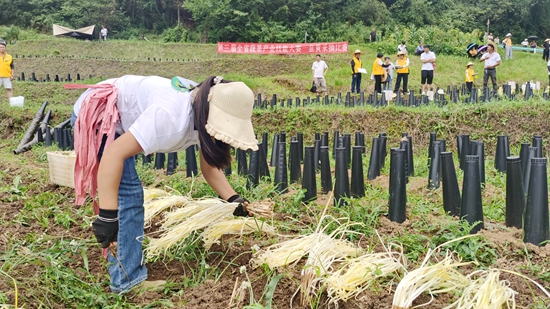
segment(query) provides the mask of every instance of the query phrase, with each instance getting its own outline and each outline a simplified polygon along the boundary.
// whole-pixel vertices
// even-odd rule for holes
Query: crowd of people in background
[[[404,94],[408,94],[408,79],[410,72],[410,62],[406,41],[402,41],[397,47],[397,59],[393,63],[390,57],[378,52],[373,63],[370,79],[374,81],[374,92],[393,91],[394,95],[400,91]],[[501,57],[498,51],[498,46],[501,42],[498,36],[488,33],[486,37],[486,51],[478,54],[480,62],[484,62],[483,79],[483,88],[487,87],[490,78],[492,85],[492,90],[495,95],[498,90],[496,69],[501,63]],[[427,94],[434,91],[433,81],[437,66],[435,53],[431,50],[430,45],[420,42],[414,50],[413,54],[420,57],[421,65],[421,94]],[[361,59],[362,53],[358,48],[354,53],[350,62],[352,79],[351,84],[351,94],[359,94],[361,90],[362,75],[368,72],[363,68]],[[313,73],[313,81],[317,89],[318,94],[326,94],[327,90],[325,76],[328,66],[318,53],[312,67]],[[474,71],[474,62],[469,61],[466,66],[465,81],[468,91],[471,92],[477,75]],[[507,33],[502,41],[502,46],[505,50],[505,60],[512,59],[512,33]],[[547,62],[550,88],[550,37],[543,42],[543,60]],[[372,28],[370,35],[370,42],[376,42],[376,29]],[[521,46],[536,46],[536,41],[532,40],[530,44],[527,37]],[[395,87],[391,88],[394,81]]]

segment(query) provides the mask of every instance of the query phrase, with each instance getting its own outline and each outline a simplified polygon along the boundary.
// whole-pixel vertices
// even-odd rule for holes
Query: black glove
[[[243,198],[236,194],[226,200],[230,203],[239,203],[239,204],[235,209],[233,213],[234,216],[245,216],[243,217],[249,216],[246,206],[244,203],[249,203],[249,201]]]
[[[119,228],[118,221],[118,210],[112,210],[100,209],[99,214],[95,221],[92,223],[92,227],[93,231],[98,243],[100,243],[102,248],[108,248],[111,242],[116,242]]]

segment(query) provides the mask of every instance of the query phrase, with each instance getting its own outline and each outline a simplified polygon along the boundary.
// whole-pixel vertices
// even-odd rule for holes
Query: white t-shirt
[[[398,53],[400,51],[407,52],[407,48],[406,45],[400,45],[402,44],[398,45],[397,49]]]
[[[423,52],[420,57],[421,61],[425,60],[434,59],[435,61],[436,57],[435,54],[431,51],[427,52],[429,53]],[[422,70],[434,70],[433,65],[433,63],[429,62],[427,63],[422,63],[421,71]]]
[[[318,61],[315,61],[312,66],[312,70],[314,71],[314,77],[324,77],[324,70],[329,68],[328,67],[327,64],[322,60]]]
[[[486,59],[484,68],[491,67],[497,64],[497,62],[501,61],[501,59],[500,54],[495,51],[491,54],[487,52],[481,58],[481,60]]]
[[[550,75],[550,59],[547,64],[548,68],[548,75]]]
[[[115,79],[110,79],[101,83],[113,83],[118,89],[118,97],[117,106],[121,120],[117,124],[117,133],[121,134],[130,131],[143,149],[144,154],[159,152],[167,153],[185,150],[189,146],[199,144],[198,133],[194,128],[193,109],[191,103],[191,93],[185,93],[179,92],[172,88],[170,79],[154,76],[140,76],[128,75]],[[87,89],[75,103],[74,110],[77,116],[84,98],[94,89]]]
[[[107,34],[108,30],[106,28],[102,28],[101,31],[102,36],[107,36]]]

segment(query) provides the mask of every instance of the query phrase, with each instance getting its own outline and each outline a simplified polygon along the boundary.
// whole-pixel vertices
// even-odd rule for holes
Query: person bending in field
[[[142,250],[142,240],[144,236],[144,201],[142,184],[136,172],[134,156],[139,153],[148,154],[159,152],[169,153],[183,150],[200,143],[200,167],[205,180],[225,201],[239,203],[233,215],[247,216],[248,201],[237,194],[227,180],[222,169],[231,163],[230,146],[245,150],[258,148],[251,121],[254,94],[244,83],[227,81],[220,77],[211,76],[199,84],[176,76],[173,80],[155,76],[138,76],[128,75],[102,82],[96,85],[66,85],[65,88],[88,88],[75,103],[71,122],[75,131],[75,149],[77,156],[75,170],[76,203],[83,205],[88,189],[91,196],[95,198],[96,182],[99,199],[99,215],[92,225],[95,236],[103,248],[110,248],[108,254],[111,291],[119,293],[127,291],[147,279],[147,271]],[[147,287],[154,286],[151,282],[144,282],[141,286]]]

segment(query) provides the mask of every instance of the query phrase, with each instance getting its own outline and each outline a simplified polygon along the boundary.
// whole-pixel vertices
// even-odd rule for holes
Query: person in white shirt
[[[496,66],[500,65],[501,59],[500,55],[496,52],[495,52],[493,44],[488,44],[487,50],[488,52],[481,57],[479,61],[481,62],[485,62],[484,71],[484,81],[483,85],[485,89],[486,86],[487,88],[489,76],[490,77],[493,85],[493,94],[496,94],[498,89],[497,83],[496,72]]]
[[[406,42],[404,41],[403,40],[399,46],[398,44],[397,51],[398,52],[402,51],[406,53],[407,53],[407,51]]]
[[[248,201],[236,194],[224,174],[223,168],[231,164],[230,147],[256,151],[258,147],[251,120],[254,98],[252,90],[243,83],[226,81],[221,76],[210,76],[200,84],[178,77],[171,80],[156,76],[139,76],[128,75],[98,83],[83,93],[74,106],[71,122],[75,130],[75,150],[77,154],[76,172],[81,165],[81,161],[91,160],[93,164],[84,166],[90,177],[97,177],[97,187],[99,195],[99,215],[92,224],[92,230],[102,248],[112,250],[108,255],[111,291],[117,293],[125,292],[148,278],[144,260],[142,244],[144,233],[143,187],[135,168],[135,155],[142,153],[146,155],[156,152],[166,153],[180,151],[199,144],[200,168],[204,179],[221,198],[236,205],[234,216],[248,216]],[[100,118],[109,119],[107,123],[101,122],[99,135],[96,119],[98,113]],[[106,133],[115,125],[117,132]]]
[[[528,38],[524,39],[524,41],[522,41],[521,45],[524,47],[528,47],[529,45],[529,43],[527,39]]]
[[[106,41],[108,31],[106,27],[105,29],[105,26],[102,26],[101,30],[100,33],[101,31],[101,36],[102,40]]]
[[[421,72],[421,76],[422,92],[423,93],[427,94],[428,91],[433,90],[432,85],[433,81],[436,58],[435,54],[430,50],[430,46],[427,44],[424,45],[424,51],[421,55],[420,58],[422,62]]]
[[[550,59],[547,64],[548,70],[549,84],[549,88],[550,86]]]
[[[313,78],[314,84],[315,82],[316,90],[317,94],[321,95],[327,92],[327,89],[325,77],[324,77],[328,69],[328,67],[325,61],[321,60],[321,57],[318,53],[316,56],[316,60],[313,64],[312,66]]]

